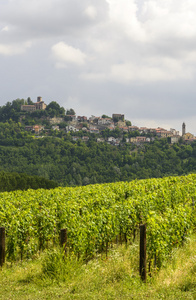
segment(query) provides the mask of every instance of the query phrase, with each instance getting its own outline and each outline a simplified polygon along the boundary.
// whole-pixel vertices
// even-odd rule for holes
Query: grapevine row
[[[56,246],[59,242],[59,233],[61,228],[67,228],[68,236],[68,246],[69,252],[89,260],[97,254],[107,250],[110,244],[116,241],[127,242],[132,241],[141,223],[147,223],[147,254],[149,265],[156,258],[159,266],[170,255],[174,247],[181,245],[187,236],[196,226],[196,210],[195,206],[196,186],[196,175],[189,175],[180,177],[170,177],[159,179],[137,180],[130,182],[125,182],[91,185],[83,187],[69,188],[58,188],[51,190],[36,190],[6,192],[0,194],[0,225],[6,228],[7,243],[6,250],[8,260],[20,259],[31,257],[38,252],[46,248]]]

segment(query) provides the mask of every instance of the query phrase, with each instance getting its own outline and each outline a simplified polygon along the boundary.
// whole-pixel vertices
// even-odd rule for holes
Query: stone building
[[[45,110],[47,106],[44,102],[43,100],[42,102],[42,97],[38,96],[40,97],[37,97],[37,102],[32,105],[21,105],[21,111],[32,112],[38,110]]]

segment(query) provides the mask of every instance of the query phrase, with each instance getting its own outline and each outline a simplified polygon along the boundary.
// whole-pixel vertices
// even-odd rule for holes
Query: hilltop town
[[[182,125],[182,135],[175,129],[171,128],[168,130],[159,127],[155,128],[139,127],[132,124],[131,121],[126,119],[124,114],[114,113],[110,116],[105,115],[99,116],[91,116],[91,117],[76,115],[75,111],[71,108],[66,110],[57,103],[58,102],[52,101],[47,106],[40,95],[34,103],[30,98],[13,100],[12,103],[8,102],[5,106],[0,107],[0,122],[4,123],[9,121],[20,122],[24,130],[36,138],[52,136],[68,138],[75,142],[79,140],[86,142],[92,138],[99,143],[105,142],[109,144],[118,146],[122,143],[129,143],[137,145],[154,141],[156,139],[166,138],[170,144],[174,144],[179,142],[190,143],[196,140],[196,137],[192,134],[186,131],[186,126],[184,122]]]
[[[89,141],[89,133],[97,135],[96,142],[106,142],[115,145],[119,145],[123,141],[127,143],[132,143],[136,144],[147,143],[154,140],[156,138],[170,138],[171,143],[177,143],[181,137],[186,142],[191,142],[196,139],[192,133],[186,133],[186,126],[184,122],[182,125],[182,135],[180,135],[178,131],[172,128],[168,130],[159,127],[155,128],[140,127],[132,125],[130,121],[125,119],[125,115],[123,114],[113,113],[111,117],[105,115],[99,116],[92,116],[88,118],[85,116],[77,116],[72,108],[63,115],[59,116],[47,117],[48,123],[46,127],[42,124],[29,125],[25,126],[25,130],[31,131],[35,133],[37,137],[43,136],[51,133],[49,129],[62,132],[71,133],[72,139],[74,141],[80,140]],[[37,102],[29,104],[21,105],[21,112],[30,113],[41,110],[46,110],[47,106],[42,99],[42,97],[37,97]],[[24,116],[21,116],[20,120],[24,120]],[[103,132],[107,132],[104,137]],[[117,137],[116,131],[119,133]]]
[[[88,117],[77,115],[72,108],[66,109],[60,106],[57,102],[53,101],[46,105],[40,96],[37,101],[18,99],[8,102],[0,108],[0,145],[1,171],[23,173],[43,177],[57,182],[61,185],[70,186],[119,181],[129,181],[135,179],[158,177],[187,174],[196,171],[195,155],[196,151],[196,138],[191,134],[186,132],[186,124],[182,124],[182,134],[173,129],[139,127],[132,124],[124,114],[114,113],[110,116],[105,115]]]

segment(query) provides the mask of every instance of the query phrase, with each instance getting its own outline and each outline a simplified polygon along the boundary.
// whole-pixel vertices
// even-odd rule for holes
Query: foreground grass
[[[47,251],[32,261],[25,262],[12,265],[7,263],[0,271],[0,299],[76,299],[80,300],[87,299],[120,299],[182,299],[196,299],[196,235],[186,242],[183,248],[176,250],[171,261],[158,272],[148,277],[147,283],[142,283],[138,275],[138,244],[127,247],[121,246],[111,249],[107,259],[103,256],[84,264],[73,259],[67,260],[62,260],[62,256],[58,250]]]

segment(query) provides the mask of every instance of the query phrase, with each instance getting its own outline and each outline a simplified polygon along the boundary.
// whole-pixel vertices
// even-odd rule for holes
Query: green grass
[[[81,300],[86,299],[90,300],[117,299],[136,299],[140,300],[145,299],[171,299],[175,300],[196,299],[196,237],[194,234],[186,243],[182,248],[175,250],[172,257],[159,272],[154,272],[152,277],[148,276],[147,283],[143,283],[140,279],[138,274],[139,258],[138,244],[134,244],[127,247],[123,246],[118,246],[111,248],[107,258],[103,255],[92,260],[85,264],[71,257],[70,259],[63,258],[61,251],[59,249],[49,250],[34,258],[34,260],[10,264],[8,261],[0,271],[0,299],[6,300],[11,299],[74,299]]]

